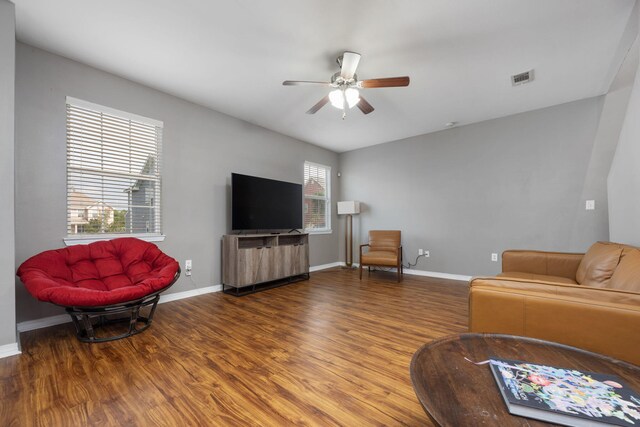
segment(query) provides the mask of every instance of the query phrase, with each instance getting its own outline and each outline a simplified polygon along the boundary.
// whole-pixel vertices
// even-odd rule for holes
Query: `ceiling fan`
[[[369,114],[375,109],[360,95],[359,90],[362,89],[392,87],[405,87],[409,85],[411,79],[407,76],[362,80],[358,80],[355,72],[360,60],[361,55],[354,52],[346,51],[336,59],[341,70],[333,75],[330,82],[306,81],[297,81],[287,80],[283,82],[283,86],[310,85],[317,85],[330,87],[334,89],[306,112],[308,114],[314,114],[329,102],[335,107],[343,110],[342,119],[346,118],[346,110],[356,106],[365,114]]]

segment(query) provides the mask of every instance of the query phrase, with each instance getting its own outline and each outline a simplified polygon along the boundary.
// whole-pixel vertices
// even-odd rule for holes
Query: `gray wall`
[[[14,266],[15,257],[14,242],[15,237],[14,226],[14,114],[15,58],[15,20],[14,5],[6,0],[0,0],[0,184],[0,334],[0,345],[16,343],[15,315]]]
[[[632,91],[618,145],[608,178],[610,233],[611,240],[634,245],[640,246],[640,72],[636,72]],[[633,54],[638,55],[639,43],[635,43]]]
[[[231,171],[302,183],[303,162],[307,160],[331,166],[333,174],[332,193],[337,200],[339,196],[337,181],[337,154],[267,130],[138,84],[18,42],[16,64],[16,264],[43,250],[62,247],[66,231],[65,148],[65,96],[70,96],[163,121],[163,230],[167,237],[159,247],[183,263],[185,259],[193,259],[193,282],[201,287],[221,284],[221,236],[230,229],[229,188]],[[62,313],[57,307],[36,301],[16,282],[18,320],[22,321]],[[318,265],[337,261],[338,234],[335,228],[333,234],[311,236],[310,265]],[[192,290],[195,284],[183,276],[170,292]]]
[[[604,151],[613,151],[609,143],[597,143],[604,97],[597,97],[362,149],[340,154],[341,196],[343,200],[359,200],[365,203],[365,211],[354,219],[355,243],[366,241],[366,232],[371,229],[402,229],[406,261],[414,261],[419,248],[430,250],[430,259],[421,258],[416,269],[456,274],[473,275],[493,274],[500,271],[500,262],[491,262],[490,255],[511,248],[569,251],[585,251],[594,240],[608,240],[606,189],[607,161],[595,158]],[[596,199],[596,211],[585,211],[585,199]]]

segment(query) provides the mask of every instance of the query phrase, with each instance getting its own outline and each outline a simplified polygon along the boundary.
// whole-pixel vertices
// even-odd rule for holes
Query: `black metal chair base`
[[[159,290],[142,298],[124,303],[106,306],[86,307],[64,307],[70,316],[76,329],[78,339],[83,342],[94,343],[113,341],[128,337],[142,332],[151,326],[155,311],[160,298],[160,293],[172,286],[178,279],[182,271],[179,267],[171,283]],[[128,321],[128,328],[126,332],[118,335],[103,337],[96,337],[95,329],[100,327],[117,323],[124,323]],[[149,314],[145,316],[141,314],[141,310],[150,306]],[[128,315],[124,317],[112,318],[110,317],[126,314]]]
[[[239,296],[243,296],[266,290],[275,288],[289,284],[304,280],[308,280],[310,277],[310,273],[304,273],[300,275],[292,276],[274,281],[251,285],[239,288],[233,286],[222,284],[222,289],[223,293],[239,297]]]
[[[70,315],[76,329],[78,339],[83,342],[95,343],[112,341],[128,337],[139,333],[151,326],[153,318],[160,297],[159,293],[151,296],[135,301],[119,305],[91,308],[66,307],[66,311]],[[103,326],[128,322],[128,329],[123,333],[118,335],[103,337],[96,337],[95,330]],[[141,315],[141,309],[151,306],[148,316]],[[116,316],[126,314],[127,316],[113,319],[111,316]]]

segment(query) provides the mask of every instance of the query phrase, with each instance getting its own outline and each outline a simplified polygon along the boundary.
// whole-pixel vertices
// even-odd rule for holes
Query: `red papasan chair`
[[[28,259],[19,267],[17,274],[31,295],[39,300],[65,307],[76,328],[78,339],[85,342],[102,342],[124,338],[141,332],[150,326],[161,293],[175,283],[180,274],[179,262],[165,254],[154,244],[134,238],[120,238],[111,240],[72,246],[61,249],[45,251]],[[123,334],[99,338],[95,336],[94,327],[123,320],[129,321],[128,331]],[[146,318],[140,313],[142,308],[151,308]],[[125,312],[127,317],[121,318]]]

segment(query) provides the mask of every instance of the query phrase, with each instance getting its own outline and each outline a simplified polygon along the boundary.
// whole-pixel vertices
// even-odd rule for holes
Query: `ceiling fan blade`
[[[362,111],[363,114],[368,114],[374,111],[374,107],[370,104],[361,96],[360,95],[360,100],[357,104],[358,108]]]
[[[341,64],[341,77],[347,80],[353,78],[357,67],[360,60],[361,55],[357,53],[348,51],[343,53]]]
[[[332,84],[328,82],[308,81],[294,81],[288,80],[281,83],[285,86],[306,85],[312,85],[329,86]]]
[[[359,82],[359,86],[363,88],[373,88],[396,87],[403,87],[408,86],[410,82],[410,79],[408,76],[401,77],[382,78],[363,80]]]
[[[314,114],[325,105],[329,102],[329,97],[328,95],[324,97],[317,103],[306,112],[306,114]]]

